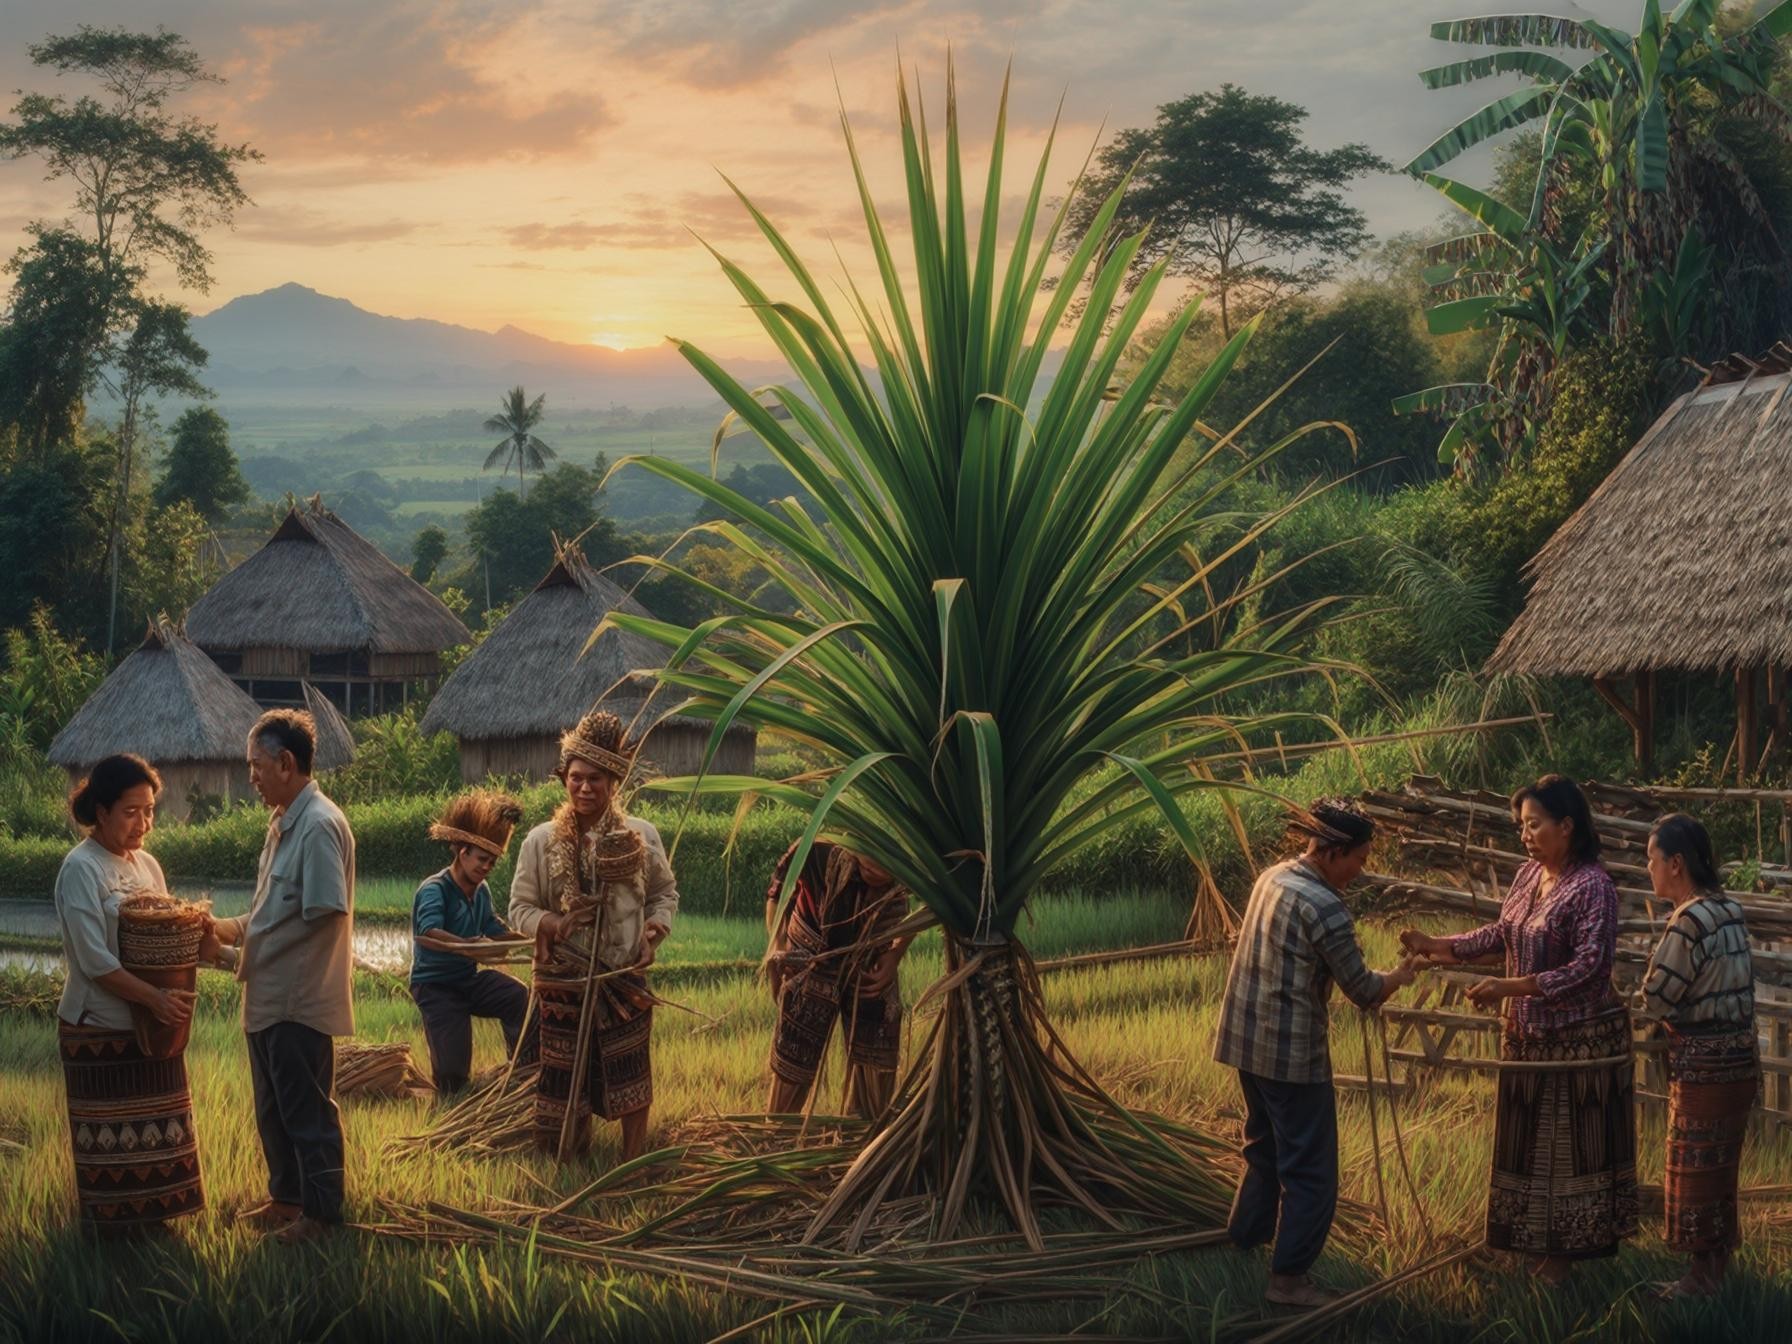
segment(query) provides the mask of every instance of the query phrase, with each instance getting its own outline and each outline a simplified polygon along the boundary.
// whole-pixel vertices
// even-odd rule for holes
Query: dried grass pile
[[[463,1096],[437,1114],[432,1124],[419,1134],[396,1137],[384,1149],[390,1155],[455,1153],[486,1157],[519,1152],[533,1143],[535,1085],[540,1066],[534,1063],[499,1066],[475,1078]]]
[[[338,1046],[336,1052],[336,1091],[338,1096],[365,1096],[395,1098],[410,1098],[434,1095],[433,1085],[415,1066],[408,1042],[374,1043],[353,1040]]]

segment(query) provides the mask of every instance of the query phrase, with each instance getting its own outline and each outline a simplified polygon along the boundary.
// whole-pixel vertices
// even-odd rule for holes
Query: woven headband
[[[632,767],[632,759],[578,738],[571,738],[562,743],[560,765],[563,771],[571,758],[581,759],[621,779],[626,777]]]
[[[502,857],[509,837],[506,837],[506,845],[501,845],[483,836],[438,822],[431,825],[428,832],[429,838],[445,842],[470,844],[486,851],[495,857]]]

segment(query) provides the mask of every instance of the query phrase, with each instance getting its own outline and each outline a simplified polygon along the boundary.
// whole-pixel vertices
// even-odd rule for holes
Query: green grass
[[[0,1012],[0,1339],[370,1339],[374,1338],[704,1340],[762,1314],[762,1304],[632,1274],[610,1279],[514,1249],[486,1252],[426,1247],[356,1231],[321,1249],[281,1252],[225,1224],[218,1211],[259,1196],[261,1175],[232,983],[208,972],[189,1059],[210,1208],[165,1246],[90,1246],[75,1229],[65,1122],[52,1022],[40,1013]],[[1581,1267],[1568,1289],[1541,1291],[1504,1257],[1468,1264],[1425,1280],[1363,1311],[1326,1338],[1434,1340],[1501,1344],[1574,1338],[1629,1341],[1786,1339],[1792,1315],[1790,1228],[1770,1226],[1762,1206],[1748,1206],[1744,1251],[1729,1289],[1712,1303],[1657,1306],[1642,1291],[1676,1269],[1652,1219],[1618,1258]],[[1235,1140],[1241,1108],[1233,1075],[1209,1060],[1223,958],[1128,963],[1047,976],[1048,1001],[1069,1045],[1124,1101],[1174,1114]],[[772,1012],[762,987],[744,975],[667,980],[667,993],[718,1019],[714,1026],[665,1010],[656,1025],[656,1131],[693,1116],[760,1105]],[[351,1218],[377,1223],[379,1197],[481,1206],[500,1199],[543,1200],[539,1184],[568,1192],[615,1157],[615,1128],[602,1126],[590,1161],[562,1172],[537,1159],[482,1163],[381,1157],[381,1143],[426,1123],[427,1102],[345,1100]],[[1265,1328],[1262,1259],[1216,1249],[1140,1265],[1134,1276],[1163,1299],[1116,1298],[1101,1327],[1117,1334],[1239,1339]],[[1416,1181],[1438,1231],[1478,1238],[1491,1127],[1491,1087],[1481,1079],[1446,1079],[1421,1092],[1402,1112]],[[1176,901],[1066,899],[1044,902],[1032,940],[1040,955],[1175,936],[1182,916]],[[1340,1287],[1364,1284],[1420,1255],[1421,1223],[1395,1183],[1392,1227],[1385,1236],[1337,1235],[1317,1272]],[[359,1035],[370,1040],[406,1040],[424,1058],[416,1012],[393,979],[357,976]],[[667,962],[713,960],[757,952],[762,935],[749,920],[683,919],[663,954]],[[1365,1105],[1345,1093],[1340,1116],[1345,1195],[1374,1201],[1373,1163]],[[812,1318],[757,1335],[779,1340],[874,1339],[920,1334],[905,1321],[819,1323]],[[1745,1160],[1744,1184],[1792,1182],[1792,1151],[1755,1137]],[[1009,1327],[1024,1337],[1072,1328],[1094,1309],[1040,1306],[1014,1312]],[[1355,1011],[1334,1009],[1333,1048],[1339,1071],[1362,1071]],[[940,970],[937,940],[920,940],[903,970],[910,1002]],[[1642,1180],[1660,1181],[1660,1126],[1641,1134]],[[1384,965],[1395,955],[1391,928],[1365,927],[1371,962]],[[480,1065],[499,1060],[496,1030],[482,1022],[476,1036]],[[838,1069],[830,1067],[822,1099],[838,1102]]]

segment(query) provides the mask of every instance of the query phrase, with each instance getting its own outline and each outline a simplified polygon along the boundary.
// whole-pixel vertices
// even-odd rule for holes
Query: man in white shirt
[[[352,920],[355,856],[353,837],[345,817],[311,779],[316,730],[309,713],[282,709],[264,713],[247,740],[251,782],[274,814],[261,857],[253,902],[247,916],[213,921],[215,942],[241,948],[236,973],[243,986],[243,1023],[249,1049],[257,1125],[269,1172],[269,1199],[241,1215],[287,1243],[309,1241],[342,1222],[344,1145],[339,1111],[332,1097],[334,1070],[333,1037],[352,1035]]]

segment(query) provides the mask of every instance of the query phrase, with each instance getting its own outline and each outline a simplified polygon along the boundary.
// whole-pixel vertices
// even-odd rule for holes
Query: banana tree
[[[1662,265],[1672,265],[1696,204],[1687,171],[1693,160],[1723,180],[1743,211],[1763,222],[1767,218],[1759,193],[1743,167],[1705,125],[1713,105],[1783,137],[1792,127],[1792,118],[1771,92],[1777,41],[1792,31],[1792,0],[1779,0],[1737,31],[1727,34],[1718,27],[1719,0],[1686,0],[1666,14],[1657,0],[1644,0],[1639,27],[1634,35],[1592,20],[1524,13],[1440,22],[1430,29],[1436,40],[1506,48],[1422,71],[1420,78],[1430,88],[1454,87],[1515,73],[1529,79],[1527,86],[1490,102],[1450,128],[1406,166],[1416,177],[1431,174],[1471,147],[1539,121],[1539,156],[1525,222],[1532,231],[1556,233],[1550,216],[1553,191],[1567,175],[1578,174],[1596,183],[1600,201],[1585,223],[1593,241],[1609,241],[1608,263],[1615,273],[1613,327],[1620,332],[1628,321],[1640,286]],[[1592,53],[1577,65],[1557,53],[1578,50]]]
[[[1240,543],[1225,492],[1305,430],[1255,454],[1239,454],[1229,434],[1177,458],[1255,327],[1241,329],[1186,394],[1166,403],[1155,396],[1195,312],[1182,310],[1126,382],[1120,374],[1165,273],[1161,262],[1128,295],[1125,281],[1144,236],[1110,237],[1124,184],[1108,196],[1053,285],[1046,280],[1065,216],[1043,211],[1049,144],[1009,231],[1002,226],[1007,91],[1004,87],[980,203],[965,168],[955,94],[948,92],[943,154],[903,83],[898,112],[914,273],[904,275],[851,136],[845,138],[877,278],[874,295],[847,279],[841,312],[775,225],[742,194],[743,205],[784,266],[778,283],[762,283],[718,253],[722,270],[794,372],[798,386],[748,389],[689,341],[680,351],[815,501],[760,506],[703,473],[661,456],[628,463],[685,486],[727,515],[707,528],[747,553],[791,596],[794,616],[711,590],[725,613],[688,628],[618,610],[606,621],[669,649],[658,677],[682,699],[668,710],[712,721],[703,775],[667,783],[669,789],[775,798],[808,810],[796,862],[823,831],[895,873],[944,932],[946,977],[930,992],[944,1003],[890,1110],[809,1230],[860,1237],[888,1200],[930,1195],[935,1234],[949,1236],[977,1192],[997,1197],[1032,1245],[1041,1245],[1040,1205],[1075,1205],[1113,1229],[1123,1212],[1210,1223],[1224,1216],[1224,1183],[1179,1145],[1108,1100],[1052,1033],[1018,924],[1046,878],[1126,822],[1155,813],[1198,859],[1201,844],[1180,802],[1216,785],[1204,756],[1312,716],[1237,709],[1263,683],[1313,670],[1298,651],[1307,611],[1195,649],[1171,611]],[[801,740],[832,763],[828,771],[779,782],[706,773],[724,732],[741,722]],[[1045,374],[1050,345],[1080,296],[1056,374]],[[846,332],[860,327],[869,371]],[[1211,557],[1190,574],[1184,555]]]
[[[1424,179],[1482,227],[1430,248],[1425,278],[1438,302],[1426,311],[1429,331],[1439,336],[1492,327],[1501,333],[1485,382],[1438,385],[1394,400],[1395,414],[1426,413],[1447,415],[1451,422],[1438,449],[1441,463],[1462,467],[1473,466],[1490,440],[1502,444],[1508,453],[1523,451],[1546,407],[1548,374],[1572,341],[1591,333],[1603,242],[1575,254],[1529,226],[1520,212],[1489,194],[1433,173]]]

